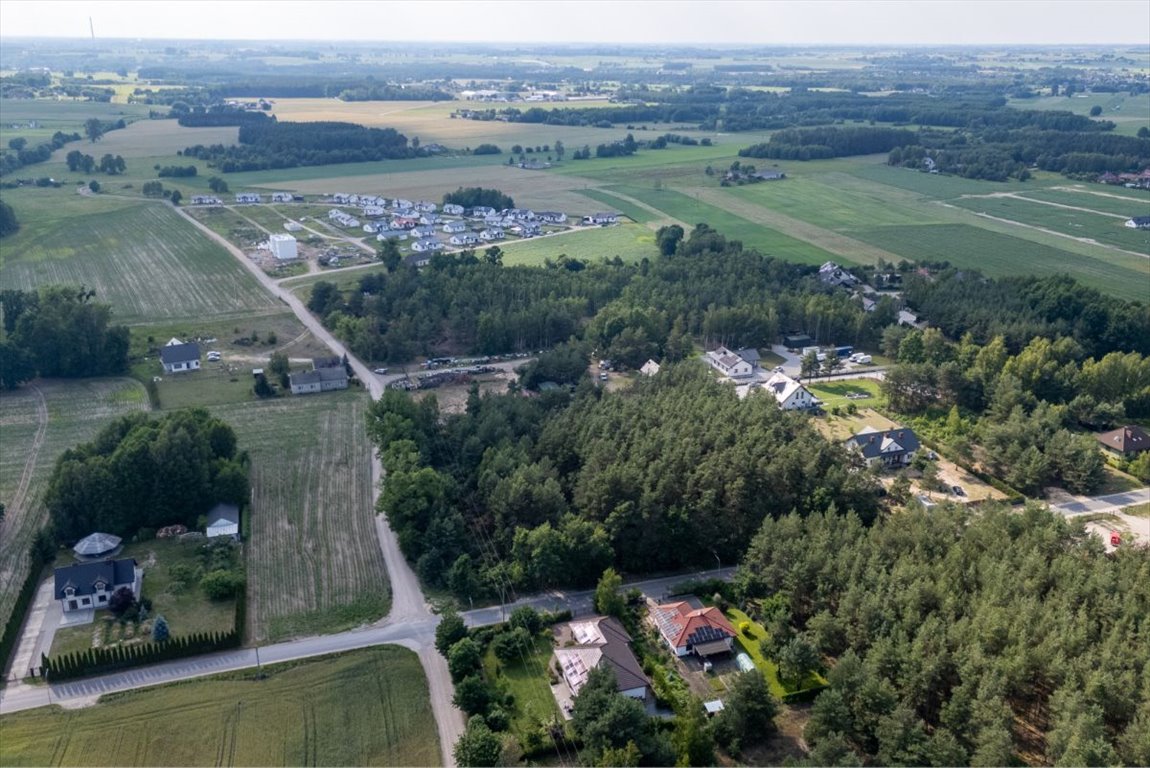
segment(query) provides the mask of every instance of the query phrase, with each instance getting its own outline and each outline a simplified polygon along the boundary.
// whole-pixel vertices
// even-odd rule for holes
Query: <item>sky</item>
[[[328,40],[562,43],[566,42],[803,45],[1137,44],[1150,48],[1150,1],[1137,0],[534,0],[225,0],[5,0],[0,3],[0,35],[7,37],[88,37],[90,16],[98,38],[290,40]]]

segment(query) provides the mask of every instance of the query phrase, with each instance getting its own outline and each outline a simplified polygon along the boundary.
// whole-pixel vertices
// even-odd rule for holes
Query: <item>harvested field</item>
[[[97,298],[112,304],[116,320],[134,325],[150,321],[207,316],[240,318],[271,311],[278,312],[278,305],[226,251],[203,236],[167,206],[156,203],[114,207],[101,198],[93,202],[93,212],[73,215],[65,218],[50,211],[37,213],[25,206],[34,199],[13,195],[9,200],[25,224],[4,245],[5,260],[0,269],[0,279],[6,287],[29,289],[52,283],[83,285],[95,289]]]
[[[503,263],[508,266],[542,266],[546,259],[557,260],[560,253],[587,262],[618,256],[628,262],[637,261],[645,256],[653,258],[658,255],[654,234],[649,228],[636,224],[622,224],[608,227],[574,230],[556,235],[498,244],[504,250]]]
[[[26,575],[29,562],[27,558],[29,544],[46,519],[46,511],[41,502],[42,492],[58,457],[64,450],[88,441],[114,418],[124,414],[148,408],[146,392],[139,383],[129,378],[70,380],[42,380],[15,391],[0,393],[0,498],[6,503],[6,515],[0,526],[0,623],[7,621],[12,605]]]
[[[233,426],[239,439],[239,447],[251,454],[252,505],[247,546],[249,640],[280,640],[292,636],[344,630],[382,617],[391,601],[383,559],[377,540],[371,491],[371,447],[365,431],[365,414],[370,400],[360,389],[213,407],[212,412]]]
[[[3,765],[87,765],[152,766],[284,764],[288,765],[433,766],[440,764],[439,744],[426,681],[416,654],[392,645],[264,668],[262,679],[255,671],[218,675],[171,685],[105,696],[99,705],[84,709],[43,708],[0,717],[4,738]]]
[[[105,153],[123,156],[131,168],[133,158],[149,158],[173,155],[192,145],[235,144],[238,139],[238,127],[182,127],[173,120],[140,120],[120,130],[108,132],[94,149],[100,150],[97,158]],[[212,175],[203,161],[195,161],[201,175]],[[172,164],[188,165],[193,163],[192,159],[174,158]],[[93,148],[85,148],[81,150],[93,154]]]

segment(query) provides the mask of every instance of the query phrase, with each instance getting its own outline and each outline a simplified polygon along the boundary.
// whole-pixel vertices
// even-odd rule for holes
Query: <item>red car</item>
[[[1114,547],[1120,546],[1121,542],[1121,534],[1116,531],[1111,531],[1110,536],[1110,545]]]

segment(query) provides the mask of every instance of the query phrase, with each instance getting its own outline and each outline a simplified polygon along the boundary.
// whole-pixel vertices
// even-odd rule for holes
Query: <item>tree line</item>
[[[154,419],[142,413],[121,417],[102,430],[93,441],[65,451],[57,460],[44,495],[55,539],[69,543],[97,530],[128,538],[145,528],[152,529],[179,523],[195,528],[199,517],[220,501],[244,505],[249,495],[247,452],[237,452],[235,434],[231,427],[202,409],[188,409]]]
[[[814,749],[804,762],[810,765],[1010,765],[1022,759],[1054,765],[1142,765],[1150,761],[1150,652],[1142,608],[1150,598],[1150,562],[1144,549],[1124,548],[1110,557],[1083,526],[1031,505],[1020,513],[989,506],[976,512],[949,507],[879,519],[869,527],[854,516],[822,515],[767,517],[735,575],[736,590],[765,624],[772,648],[799,642],[814,650],[831,686],[816,699],[803,736]]]
[[[444,194],[442,201],[443,205],[454,204],[469,209],[481,206],[493,208],[497,211],[514,208],[515,206],[513,198],[497,189],[478,187],[458,187],[456,191]]]
[[[37,291],[7,289],[0,291],[0,304],[6,338],[0,342],[0,386],[11,390],[36,376],[74,378],[121,374],[128,368],[129,332],[127,326],[111,324],[111,306],[93,301],[96,292],[81,287],[47,286]]]
[[[740,157],[798,160],[809,160],[887,152],[893,149],[916,141],[916,133],[906,129],[879,127],[830,127],[787,129],[773,133],[768,142],[755,144],[738,151]]]

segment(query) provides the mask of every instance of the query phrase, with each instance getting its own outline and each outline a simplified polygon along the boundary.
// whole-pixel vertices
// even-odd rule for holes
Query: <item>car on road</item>
[[[376,368],[375,370],[374,368],[374,373],[380,375],[386,375],[388,372],[388,368]]]
[[[965,497],[966,493],[962,487],[958,485],[952,485],[951,489],[954,495],[960,497]]]

